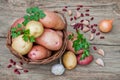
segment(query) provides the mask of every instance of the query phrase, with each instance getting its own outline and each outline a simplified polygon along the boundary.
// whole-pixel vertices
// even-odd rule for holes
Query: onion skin
[[[47,15],[45,17],[39,20],[44,26],[44,27],[49,28],[51,28],[57,30],[63,30],[65,26],[65,24],[61,17],[56,13],[55,13],[51,11],[46,10],[43,12]]]
[[[113,20],[109,20],[105,19],[107,20],[102,20],[99,24],[99,29],[101,32],[105,32],[106,33],[111,31],[112,30],[112,26]]]

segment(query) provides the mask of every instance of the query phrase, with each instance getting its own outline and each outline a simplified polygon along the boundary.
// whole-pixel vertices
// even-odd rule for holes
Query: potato
[[[77,39],[78,38],[73,37],[75,38],[72,40],[67,40],[67,50],[69,50],[75,53],[75,51],[73,47],[72,48],[73,44],[73,41]],[[67,34],[68,36],[72,34],[72,32],[68,31],[67,30]]]
[[[40,19],[40,22],[45,26],[43,27],[50,28],[57,30],[63,30],[65,28],[65,24],[61,17],[56,13],[53,13],[55,12],[45,10],[44,12],[46,15],[44,18]]]
[[[63,32],[58,30],[59,31],[56,31],[59,36],[63,38]]]
[[[57,33],[57,32],[51,29],[45,29],[43,33],[40,37],[36,38],[36,43],[41,45],[50,50],[54,50],[55,51],[60,49],[62,45],[62,39]]]
[[[70,51],[66,51],[68,52],[64,53],[63,58],[63,63],[66,68],[70,70],[76,67],[77,63],[77,59],[74,53]]]
[[[71,40],[67,40],[67,50],[69,50],[73,52],[75,52],[74,48],[72,47],[73,45],[73,41]],[[73,40],[75,40],[74,38]]]
[[[36,21],[31,21],[29,22],[28,22],[25,29],[29,29],[30,31],[30,36],[34,36],[36,38],[40,36],[40,34],[41,36],[44,30],[43,26],[40,22]]]
[[[35,60],[43,59],[51,56],[51,51],[47,49],[42,46],[38,45],[37,45],[33,46],[33,47],[29,53],[28,56],[30,59]]]
[[[12,47],[14,50],[22,55],[25,55],[26,54],[31,50],[33,43],[29,42],[31,41],[25,42],[22,37],[24,35],[21,35],[17,37],[13,40],[12,45]]]

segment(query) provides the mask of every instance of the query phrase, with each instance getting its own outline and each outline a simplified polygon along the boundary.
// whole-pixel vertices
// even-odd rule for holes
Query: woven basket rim
[[[64,20],[65,24],[65,28],[62,30],[63,34],[63,44],[60,50],[59,50],[53,55],[47,58],[39,60],[34,61],[30,59],[23,56],[17,52],[11,47],[12,43],[11,31],[12,25],[8,31],[7,36],[6,46],[8,47],[11,53],[23,62],[30,64],[46,64],[51,62],[61,57],[65,51],[67,46],[67,32],[66,34],[67,30],[67,22],[65,17],[63,13],[58,11],[53,11],[56,13],[60,14]]]

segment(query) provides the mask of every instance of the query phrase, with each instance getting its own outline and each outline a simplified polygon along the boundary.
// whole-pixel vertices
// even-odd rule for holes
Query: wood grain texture
[[[6,34],[8,30],[11,25],[17,18],[22,17],[25,13],[25,9],[28,7],[36,5],[36,3],[34,3],[38,1],[39,5],[38,6],[43,8],[44,9],[56,10],[61,11],[62,9],[65,5],[66,1],[60,1],[62,2],[58,1],[57,3],[53,4],[53,1],[42,1],[41,0],[42,4],[38,0],[34,1],[32,4],[32,1],[30,6],[30,2],[24,1],[20,1],[20,2],[16,0],[8,0],[8,4],[0,3],[0,22],[1,20],[0,25],[1,26],[0,35],[2,37],[6,37]],[[104,4],[98,3],[100,4],[96,3],[93,4],[92,0],[91,2],[88,2],[92,4],[90,4],[83,2],[79,3],[82,4],[84,4],[86,6],[92,6],[90,7],[86,7],[81,10],[83,13],[84,11],[84,9],[88,8],[92,11],[90,11],[91,16],[94,16],[95,18],[95,20],[91,23],[97,23],[102,19],[114,19],[114,28],[112,32],[108,34],[102,34],[107,36],[105,40],[100,40],[98,43],[99,38],[97,38],[92,42],[91,43],[99,44],[116,45],[120,45],[119,41],[120,37],[119,35],[120,29],[117,29],[119,26],[120,19],[118,15],[117,14],[117,13],[119,9],[119,8],[115,2]],[[78,5],[78,3],[72,1],[68,1],[67,7],[68,5],[70,10],[71,8],[75,13],[76,5]],[[69,30],[73,30],[70,26],[71,23],[74,23],[69,21],[71,20],[69,20],[70,18],[66,15],[68,14],[65,14],[68,21],[68,23],[69,27],[68,25]],[[112,37],[117,37],[117,39],[116,39]],[[90,35],[86,34],[87,37]],[[6,23],[7,21],[7,25]],[[79,22],[79,19],[78,20]]]
[[[77,65],[77,66],[74,70],[68,71],[70,70],[65,70],[67,71],[63,74],[65,75],[59,76],[55,76],[51,74],[50,70],[52,65],[58,63],[58,60],[55,61],[49,64],[45,65],[31,65],[25,64],[24,67],[28,69],[29,69],[29,73],[25,74],[24,73],[19,76],[19,75],[14,74],[13,69],[14,71],[14,67],[10,69],[8,69],[6,68],[9,62],[9,58],[10,60],[11,58],[18,62],[20,61],[14,57],[9,51],[6,47],[7,46],[3,46],[5,43],[5,39],[2,38],[0,41],[0,48],[1,46],[0,54],[1,58],[0,56],[0,79],[3,80],[25,80],[23,79],[32,80],[39,80],[37,79],[46,80],[57,80],[55,79],[62,80],[60,79],[67,80],[65,79],[70,80],[79,80],[79,78],[83,80],[85,79],[86,80],[92,80],[90,79],[97,80],[101,80],[99,79],[106,80],[116,80],[120,78],[120,68],[119,70],[120,66],[119,64],[120,62],[120,46],[117,47],[113,46],[96,45],[98,49],[99,48],[100,48],[104,49],[105,53],[105,57],[103,57],[99,55],[94,51],[93,52],[92,46],[94,46],[95,45],[91,45],[91,49],[90,50],[92,55],[94,55],[94,60],[91,64],[87,66],[83,66]],[[105,67],[101,67],[96,64],[95,61],[98,57],[103,59],[105,63]],[[11,79],[8,78],[10,77]]]
[[[119,80],[120,78],[120,28],[119,30],[120,24],[119,26],[120,20],[120,0],[83,0],[85,1],[81,0],[0,0],[0,46],[0,80]],[[14,57],[6,47],[5,42],[6,44],[6,35],[9,28],[12,23],[18,18],[24,15],[25,13],[25,9],[32,6],[38,6],[41,8],[45,9],[56,10],[61,11],[64,6],[69,6],[69,10],[70,8],[75,13],[76,5],[81,4],[82,4],[86,6],[80,11],[84,12],[84,9],[89,8],[90,10],[90,14],[95,17],[95,20],[91,23],[98,23],[100,20],[105,19],[114,19],[113,28],[113,30],[108,34],[101,33],[105,36],[105,39],[101,40],[97,36],[94,41],[90,41],[91,45],[91,46],[90,50],[92,55],[94,55],[94,61],[90,65],[83,67],[85,66],[80,66],[78,65],[75,69],[70,71],[68,70],[65,71],[64,75],[60,76],[55,76],[51,74],[50,70],[52,65],[58,63],[58,60],[46,65],[29,65],[25,64],[24,67],[28,69],[29,69],[29,73],[25,74],[18,75],[14,74],[13,69],[14,67],[10,69],[8,69],[6,68],[11,58],[18,62],[20,61]],[[105,53],[105,57],[103,57],[97,54],[96,53],[92,48],[93,46],[97,46],[97,48],[101,48],[104,49]],[[96,64],[95,65],[95,60],[99,57],[103,59],[105,63],[105,67],[101,67]],[[74,32],[74,31],[70,25],[70,24],[74,22],[75,21],[69,21],[69,19],[70,19],[66,13],[65,13],[68,23],[68,30]],[[90,34],[89,32],[84,34],[88,39]]]

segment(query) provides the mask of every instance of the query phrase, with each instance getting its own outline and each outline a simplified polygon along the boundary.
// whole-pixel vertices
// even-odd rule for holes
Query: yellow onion
[[[109,20],[105,19],[105,20],[100,21],[99,26],[99,28],[101,32],[105,32],[106,33],[111,31],[112,30],[112,26],[113,20]]]

